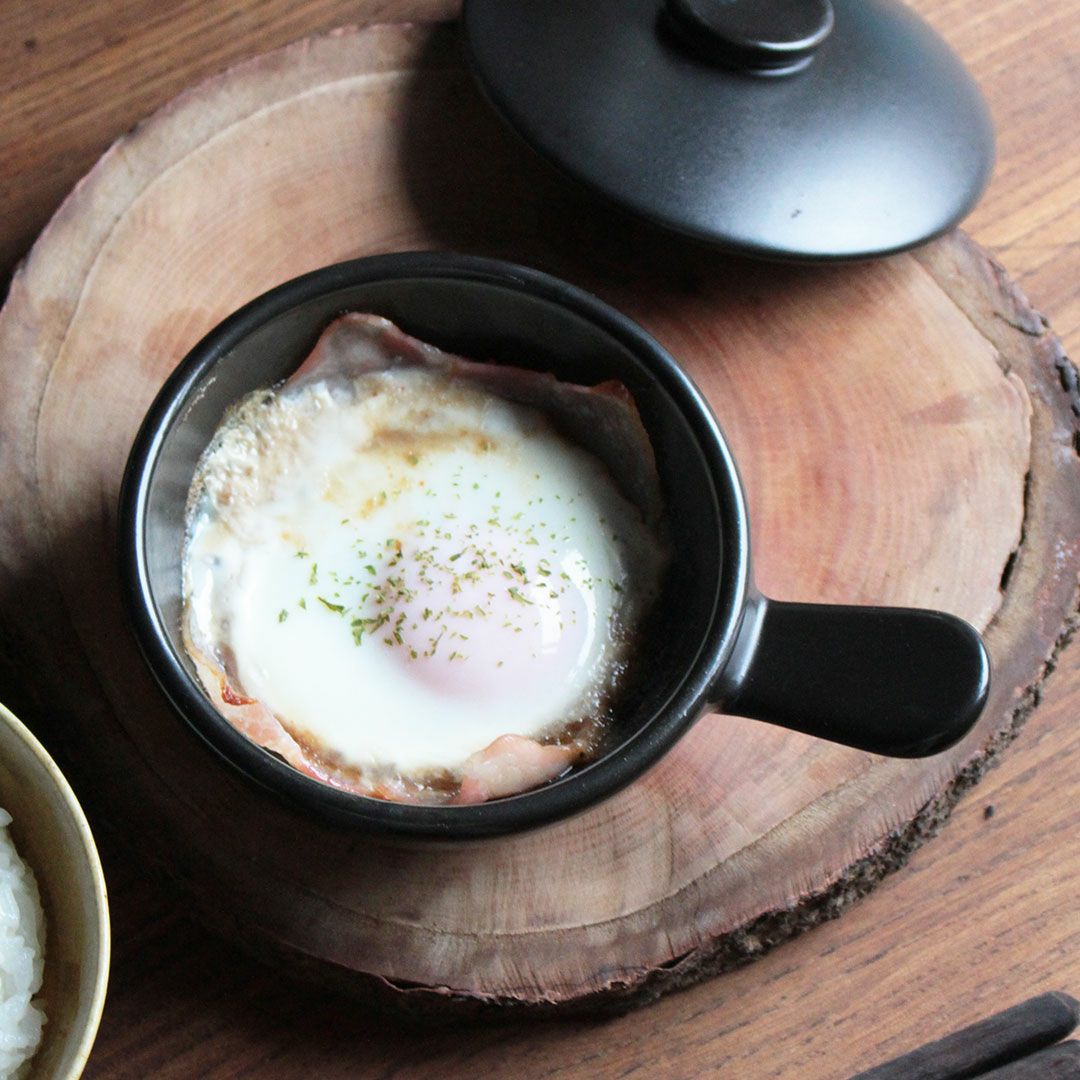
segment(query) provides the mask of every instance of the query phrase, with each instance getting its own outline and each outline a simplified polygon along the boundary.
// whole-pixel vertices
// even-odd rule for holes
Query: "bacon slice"
[[[310,355],[287,381],[287,386],[299,388],[313,381],[351,380],[362,374],[404,367],[421,367],[474,383],[499,397],[542,410],[563,435],[605,463],[625,497],[642,511],[644,522],[655,531],[661,527],[663,504],[653,448],[629,390],[615,379],[590,387],[559,380],[554,375],[517,367],[468,360],[413,338],[384,317],[352,312],[338,318],[325,329]]]
[[[460,804],[473,804],[525,791],[552,780],[566,771],[580,755],[580,750],[574,746],[543,745],[527,737],[509,734],[499,737],[483,750],[470,756],[465,762],[460,790],[454,802]]]
[[[222,667],[195,645],[185,627],[185,647],[195,666],[200,680],[218,711],[239,731],[257,744],[277,754],[300,772],[325,782],[331,782],[329,775],[314,762],[264,703],[237,692],[230,684]]]

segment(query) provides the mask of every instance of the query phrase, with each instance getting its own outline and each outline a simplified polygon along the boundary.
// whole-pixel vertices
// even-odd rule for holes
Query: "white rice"
[[[0,809],[0,1080],[24,1075],[23,1065],[28,1062],[38,1047],[45,1018],[44,1013],[31,1000],[41,987],[43,964],[44,917],[33,873],[19,857],[8,833],[12,818],[5,810]]]

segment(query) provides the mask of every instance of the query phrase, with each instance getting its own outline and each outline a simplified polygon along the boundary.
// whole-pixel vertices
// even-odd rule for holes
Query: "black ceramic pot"
[[[704,712],[716,710],[758,718],[835,741],[893,756],[925,756],[945,749],[972,728],[989,688],[989,659],[977,632],[961,619],[930,611],[787,604],[764,599],[752,585],[747,509],[734,460],[709,406],[673,358],[637,325],[591,295],[543,273],[501,262],[451,254],[406,253],[362,259],[317,270],[260,296],[217,327],[190,352],[160,391],[135,441],[125,477],[120,506],[120,573],[136,636],[147,663],[177,713],[224,759],[260,785],[326,818],[374,831],[460,838],[509,833],[564,818],[612,794],[657,762]],[[634,684],[598,760],[534,791],[479,805],[428,807],[392,803],[335,790],[296,771],[237,732],[205,697],[181,642],[181,568],[185,501],[197,461],[228,406],[253,389],[276,383],[297,368],[329,321],[350,309],[385,315],[411,334],[462,355],[534,368],[585,385],[618,378],[631,390],[655,449],[676,554],[655,615],[637,652]]]

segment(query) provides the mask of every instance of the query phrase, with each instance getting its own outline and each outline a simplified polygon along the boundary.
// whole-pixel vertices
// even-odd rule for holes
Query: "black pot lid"
[[[894,0],[508,0],[465,0],[464,23],[473,70],[491,102],[531,145],[574,176],[638,214],[684,233],[748,254],[787,259],[840,259],[876,256],[908,248],[950,228],[973,207],[989,179],[993,158],[993,130],[982,96],[959,60],[926,24]]]

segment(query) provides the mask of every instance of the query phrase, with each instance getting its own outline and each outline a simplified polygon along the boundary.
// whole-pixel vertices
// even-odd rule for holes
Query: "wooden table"
[[[143,877],[143,868],[105,828],[100,835],[112,899],[115,942],[111,993],[88,1075],[95,1077],[381,1077],[486,1075],[611,1077],[628,1075],[840,1078],[1031,994],[1056,987],[1080,994],[1080,643],[1061,653],[1041,707],[998,767],[960,805],[940,837],[916,853],[910,864],[847,913],[745,968],[618,1020],[417,1031],[362,1013],[355,1004],[290,985],[191,922],[168,888]],[[183,87],[234,60],[342,22],[449,12],[453,0],[256,0],[217,6],[190,0],[89,0],[78,7],[22,0],[0,8],[0,271],[6,277],[64,195],[111,141]],[[916,6],[962,54],[990,99],[999,136],[999,164],[990,190],[966,226],[1020,281],[1075,356],[1080,352],[1080,137],[1075,114],[1080,101],[1080,3],[1049,0],[1035,8],[1018,0],[918,0]],[[21,687],[11,684],[0,694],[18,709]]]

